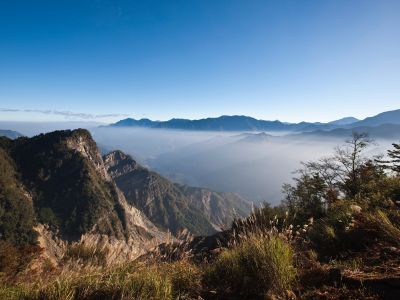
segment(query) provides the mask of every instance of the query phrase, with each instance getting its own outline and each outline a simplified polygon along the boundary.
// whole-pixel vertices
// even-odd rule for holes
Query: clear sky
[[[20,1],[16,0],[1,0],[0,5],[0,120],[75,120],[112,121],[128,115],[137,118],[168,119],[173,117],[198,118],[213,116],[239,114],[265,119],[279,119],[283,121],[326,121],[350,115],[361,118],[388,110],[400,108],[400,1],[372,0],[318,0],[314,1],[254,0],[233,1],[207,0],[157,1],[79,0]]]

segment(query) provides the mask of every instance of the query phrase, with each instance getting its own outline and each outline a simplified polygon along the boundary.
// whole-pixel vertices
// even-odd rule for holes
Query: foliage
[[[378,243],[382,243],[396,247],[400,246],[400,226],[398,214],[391,210],[385,211],[377,208],[369,209],[366,207],[360,212],[355,212],[351,210],[351,205],[342,201],[329,210],[326,217],[317,220],[308,233],[308,237],[312,244],[312,248],[319,252],[320,257],[327,259],[336,258],[345,253],[351,251],[358,251],[372,246]]]
[[[54,226],[58,226],[59,225],[59,221],[51,208],[47,207],[41,207],[39,211],[39,219],[41,223],[50,225]]]
[[[385,168],[392,170],[394,172],[398,175],[400,175],[400,144],[394,143],[392,145],[394,149],[391,149],[387,151],[387,153],[389,158],[386,160],[378,160],[378,162],[382,164]]]
[[[329,257],[337,255],[343,250],[349,248],[349,243],[353,243],[349,239],[348,231],[352,225],[353,217],[349,204],[341,201],[329,208],[325,217],[318,219],[310,229],[308,233],[308,237],[312,244],[312,248],[316,250],[320,255],[322,257]]]
[[[207,284],[216,289],[218,294],[223,298],[234,298],[232,297],[245,298],[259,297],[271,292],[281,294],[292,285],[295,277],[295,270],[293,266],[293,251],[290,245],[280,237],[273,235],[252,235],[243,240],[235,247],[223,251],[214,263],[210,265],[205,274],[205,280]]]
[[[295,186],[289,185],[284,185],[283,190],[285,194],[284,204],[292,217],[293,223],[296,225],[300,224],[305,224],[308,219],[312,218],[319,218],[325,215],[326,205],[326,185],[322,178],[317,174],[301,174],[301,176],[295,180],[296,184]]]
[[[347,140],[344,146],[337,147],[333,156],[329,157],[325,157],[315,162],[309,162],[303,163],[304,168],[296,172],[301,175],[295,181],[295,186],[288,184],[284,185],[285,203],[292,216],[296,214],[300,222],[311,215],[315,218],[323,217],[325,208],[335,202],[343,195],[349,199],[358,200],[362,200],[365,195],[363,193],[366,182],[365,177],[369,176],[366,166],[368,161],[363,155],[364,150],[372,143],[367,134],[354,132],[351,139]],[[381,171],[369,161],[371,167],[369,171],[374,171],[374,175]]]
[[[36,240],[36,235],[32,227],[35,225],[35,216],[33,206],[31,202],[18,179],[18,175],[15,166],[6,149],[0,147],[0,240],[5,240],[10,242],[17,246],[24,246],[28,244],[34,244]]]

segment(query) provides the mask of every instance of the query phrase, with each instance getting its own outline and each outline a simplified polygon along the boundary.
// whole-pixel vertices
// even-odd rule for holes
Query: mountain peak
[[[329,122],[328,124],[337,125],[348,125],[356,122],[360,120],[354,117],[345,117],[343,118]]]
[[[389,111],[388,111],[380,113],[374,116],[365,118],[365,119],[352,124],[352,126],[376,126],[386,124],[400,124],[400,109]]]

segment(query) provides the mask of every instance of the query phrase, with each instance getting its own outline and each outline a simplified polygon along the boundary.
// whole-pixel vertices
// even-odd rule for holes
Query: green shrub
[[[349,240],[350,234],[350,230],[353,223],[353,215],[351,209],[351,203],[339,202],[329,209],[326,216],[316,221],[312,227],[308,232],[308,236],[314,249],[316,250],[320,257],[328,259],[339,254],[342,251],[352,246],[348,244],[352,242]]]
[[[169,279],[171,283],[172,287],[173,299],[186,299],[185,297],[197,298],[201,293],[202,285],[202,270],[197,266],[191,263],[186,260],[183,260],[172,263],[168,263],[164,264],[160,267],[160,272],[166,275]]]
[[[340,203],[328,211],[327,216],[317,221],[309,231],[308,235],[313,247],[318,253],[320,257],[327,260],[338,257],[345,252],[352,251],[358,251],[367,248],[378,241],[387,243],[396,246],[400,246],[400,237],[399,218],[398,213],[394,210],[385,211],[375,208],[370,208],[366,207],[359,213],[351,213],[351,203]]]
[[[207,268],[205,275],[205,280],[206,284],[215,289],[223,297],[242,297],[253,298],[265,295],[269,292],[280,294],[291,287],[295,277],[295,269],[293,266],[293,251],[290,245],[285,241],[279,237],[273,234],[262,236],[250,236],[241,241],[236,247],[223,251],[216,261]]]
[[[42,223],[51,225],[56,226],[60,223],[59,222],[52,209],[48,207],[44,207],[39,210],[39,218]]]

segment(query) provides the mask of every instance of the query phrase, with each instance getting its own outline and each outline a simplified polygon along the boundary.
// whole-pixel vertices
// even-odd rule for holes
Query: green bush
[[[327,258],[337,255],[342,251],[350,247],[349,242],[350,230],[353,223],[353,215],[351,209],[351,203],[343,202],[338,202],[329,209],[326,216],[316,221],[312,228],[308,231],[308,235],[313,247],[318,253],[320,257]]]
[[[395,209],[386,211],[375,208],[366,207],[359,213],[355,213],[351,211],[351,203],[342,202],[334,206],[328,211],[327,216],[317,221],[314,225],[308,232],[308,236],[311,242],[312,246],[318,253],[320,257],[326,260],[339,257],[342,254],[349,251],[359,251],[379,242],[393,245],[397,247],[400,245],[400,237],[399,216]]]
[[[39,210],[39,218],[42,223],[51,225],[56,226],[60,223],[59,222],[52,209],[48,207],[44,207]]]
[[[202,287],[201,283],[202,275],[202,270],[197,266],[185,260],[181,260],[173,263],[169,263],[163,264],[160,268],[160,272],[167,275],[171,283],[172,287],[172,293],[174,299],[185,299],[188,297],[197,299],[198,296],[200,296]]]
[[[205,282],[212,288],[216,289],[218,294],[223,298],[230,298],[234,297],[243,298],[254,298],[266,295],[269,291],[276,294],[283,294],[284,291],[290,288],[295,278],[295,269],[293,265],[293,251],[290,245],[285,241],[279,237],[273,234],[264,236],[250,236],[241,241],[239,245],[231,249],[223,251],[216,261],[209,266],[205,273]]]

